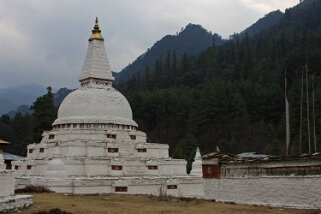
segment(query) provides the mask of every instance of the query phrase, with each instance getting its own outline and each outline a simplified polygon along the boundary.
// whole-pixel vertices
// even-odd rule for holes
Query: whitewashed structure
[[[13,171],[9,170],[6,170],[6,166],[5,166],[3,157],[2,148],[1,149],[2,144],[6,144],[7,142],[0,140],[0,213],[3,213],[22,208],[31,206],[32,204],[32,196],[26,195],[15,195],[14,186],[15,188],[15,181]]]
[[[28,145],[28,156],[22,161],[12,162],[16,175],[18,188],[28,185],[41,185],[57,192],[88,193],[110,193],[149,194],[158,195],[161,191],[171,195],[190,197],[199,197],[204,195],[201,170],[201,164],[198,170],[194,169],[192,176],[186,174],[186,160],[170,158],[168,152],[169,146],[162,144],[147,143],[146,134],[138,130],[138,124],[133,120],[131,107],[125,97],[112,86],[113,78],[104,46],[104,41],[97,20],[89,40],[88,50],[79,80],[80,88],[69,94],[62,103],[58,112],[58,118],[54,121],[52,130],[44,132],[42,140],[39,144]]]

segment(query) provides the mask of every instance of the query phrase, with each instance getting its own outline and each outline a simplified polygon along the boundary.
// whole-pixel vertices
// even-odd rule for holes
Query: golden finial
[[[89,39],[89,41],[96,40],[100,40],[104,41],[104,39],[101,33],[100,27],[99,26],[98,19],[96,16],[95,24],[94,29],[93,27],[92,33]]]

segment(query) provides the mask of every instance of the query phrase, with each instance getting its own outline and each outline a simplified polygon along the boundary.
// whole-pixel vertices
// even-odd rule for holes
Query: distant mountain
[[[8,88],[0,89],[0,115],[7,113],[10,111],[15,110],[21,105],[30,105],[34,102],[37,97],[46,93],[46,87],[34,84],[30,84],[32,85],[25,85],[13,87]]]
[[[168,35],[164,37],[158,41],[149,49],[145,53],[140,56],[132,63],[125,68],[120,72],[115,74],[116,82],[124,82],[131,78],[134,73],[143,72],[148,65],[150,71],[153,71],[155,62],[158,59],[162,57],[165,58],[169,52],[174,52],[179,61],[184,53],[191,55],[195,55],[203,51],[207,48],[212,46],[214,41],[216,45],[220,45],[224,42],[219,35],[210,33],[200,25],[192,24],[188,24],[181,32],[176,35]]]
[[[21,105],[16,109],[18,110],[13,111],[13,110],[7,113],[6,114],[10,116],[12,119],[17,113],[21,113],[23,115],[30,114],[33,112],[30,110],[30,106],[26,105]]]
[[[309,4],[316,2],[314,1],[319,1],[317,0],[306,0],[302,1],[299,5],[301,6],[305,6]]]
[[[32,110],[30,108],[34,101],[35,102],[37,98],[37,96],[29,105],[23,104],[18,106],[16,109],[14,107],[14,106],[9,104],[8,107],[15,110],[11,110],[4,113],[5,114],[9,115],[12,119],[16,114],[16,113],[20,113],[24,115],[27,114],[31,114],[32,112]],[[72,89],[65,88],[61,88],[55,93],[54,94],[54,105],[57,107],[59,107],[61,103],[67,95],[73,91]],[[41,96],[46,93],[42,93],[42,94],[38,96]],[[2,101],[0,97],[0,102]],[[0,106],[2,104],[1,102]],[[31,90],[30,92],[32,92]]]
[[[9,101],[4,98],[0,97],[0,115],[1,115],[13,109],[15,109],[15,105]]]
[[[59,107],[62,102],[67,95],[73,91],[73,89],[64,88],[60,88],[54,95],[54,105],[58,107]]]
[[[278,10],[269,13],[262,18],[259,19],[259,20],[249,27],[242,32],[240,33],[241,37],[245,36],[246,35],[250,37],[253,37],[264,30],[268,29],[273,26],[279,23],[281,19],[284,15],[280,10]]]

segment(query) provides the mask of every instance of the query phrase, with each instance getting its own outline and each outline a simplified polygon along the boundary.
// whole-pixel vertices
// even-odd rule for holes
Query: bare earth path
[[[251,213],[255,214],[264,213],[282,214],[286,213],[305,214],[316,213],[316,212],[300,210],[262,207],[226,204],[200,200],[186,201],[181,201],[177,199],[170,199],[167,201],[158,201],[157,197],[137,195],[133,196],[127,195],[107,195],[99,196],[77,195],[73,196],[54,193],[37,193],[33,195],[34,205],[30,208],[21,211],[20,213],[28,214],[43,211],[48,211],[54,208],[58,208],[64,211],[80,214],[97,214],[101,213],[112,214],[144,214],[148,213],[159,214],[172,214],[170,213],[193,214],[201,213],[208,214],[213,213],[223,214],[234,213],[243,214]]]

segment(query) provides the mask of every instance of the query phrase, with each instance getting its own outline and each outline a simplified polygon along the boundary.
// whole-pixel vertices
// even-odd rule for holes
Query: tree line
[[[14,117],[11,118],[10,116],[5,114],[0,117],[0,138],[7,141],[11,143],[5,150],[8,152],[11,152],[17,155],[26,156],[26,151],[27,145],[33,143],[39,143],[41,140],[43,131],[47,130],[51,130],[51,125],[56,118],[57,112],[57,108],[54,104],[54,98],[51,87],[48,87],[45,95],[38,97],[31,107],[32,114],[28,114],[16,113]]]

